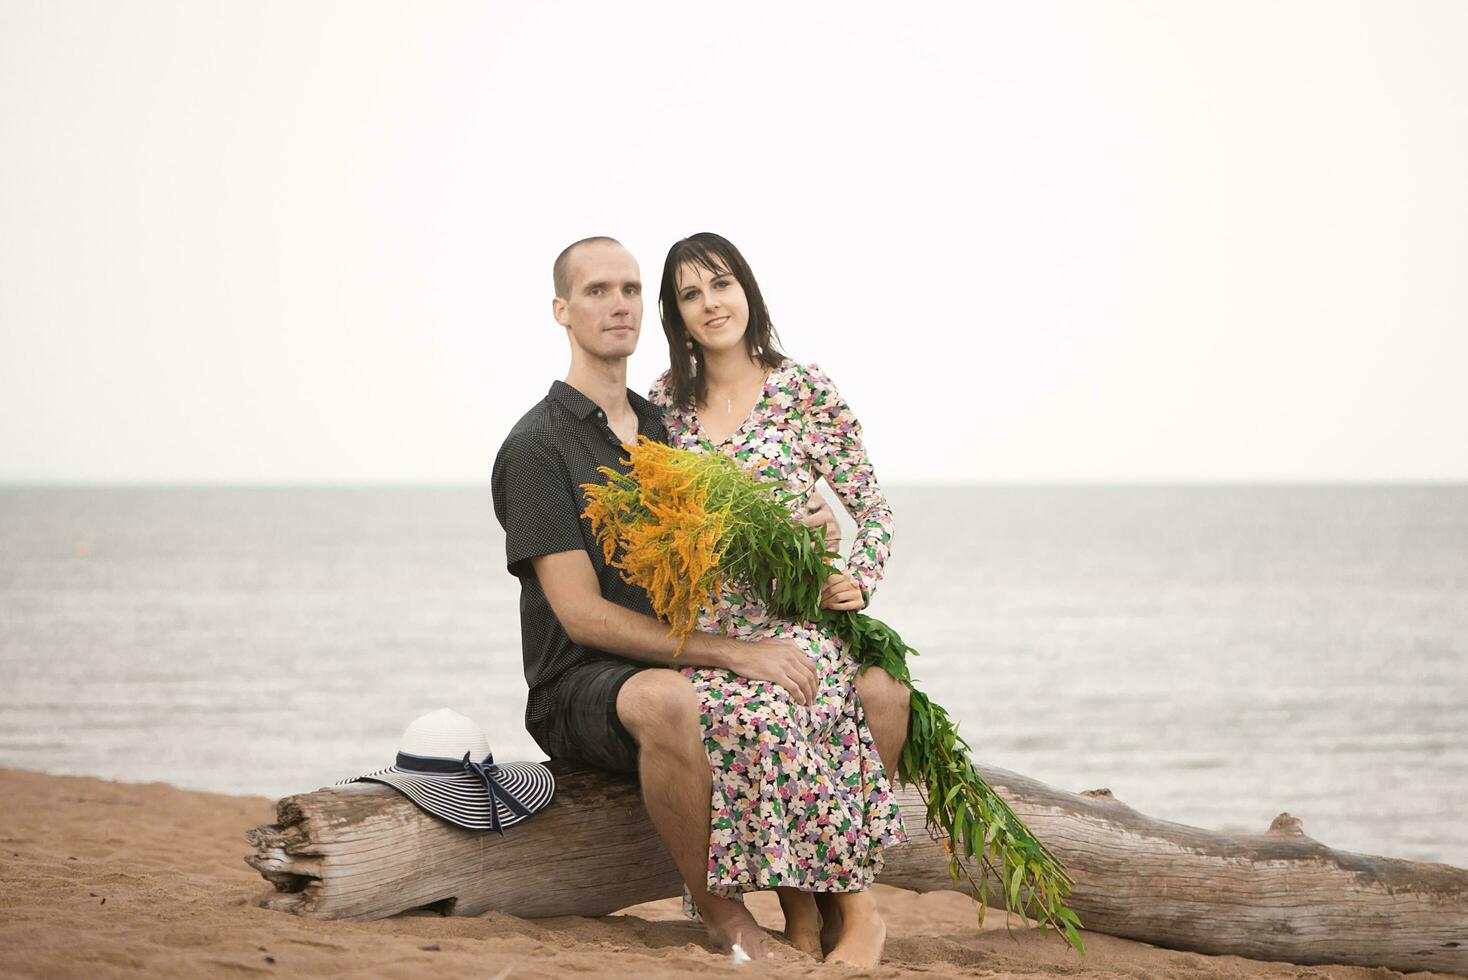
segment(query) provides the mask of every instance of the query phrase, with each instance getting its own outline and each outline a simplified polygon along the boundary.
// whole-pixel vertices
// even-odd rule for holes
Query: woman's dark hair
[[[750,358],[771,369],[778,368],[786,356],[777,347],[778,337],[771,322],[768,310],[754,275],[738,249],[726,239],[714,233],[702,232],[677,241],[670,249],[664,264],[659,299],[661,321],[669,344],[671,389],[674,403],[681,407],[692,407],[706,399],[707,389],[702,348],[694,341],[690,359],[688,343],[691,339],[679,309],[677,279],[678,271],[684,264],[696,264],[716,275],[731,275],[742,287],[748,301],[748,321],[744,337],[746,351]]]

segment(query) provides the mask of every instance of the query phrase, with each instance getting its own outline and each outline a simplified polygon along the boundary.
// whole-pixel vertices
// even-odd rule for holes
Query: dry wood
[[[1220,834],[1146,817],[1101,790],[1074,795],[1003,770],[981,767],[984,776],[1069,869],[1076,882],[1071,902],[1088,929],[1176,949],[1312,964],[1335,963],[1468,973],[1468,871],[1452,867],[1334,851],[1304,835],[1297,820],[1283,813],[1265,834]],[[543,812],[501,836],[460,830],[423,813],[395,791],[379,784],[357,784],[284,798],[278,805],[278,821],[247,834],[257,853],[245,859],[277,888],[261,905],[321,918],[377,918],[424,906],[453,915],[474,915],[493,908],[525,917],[605,914],[630,905],[681,894],[681,881],[645,815],[635,781],[555,764],[557,800]],[[911,842],[889,852],[881,882],[920,891],[957,888],[947,874],[943,846],[924,831],[924,806],[915,789],[899,792]],[[1002,909],[1003,897],[996,889],[990,903]]]

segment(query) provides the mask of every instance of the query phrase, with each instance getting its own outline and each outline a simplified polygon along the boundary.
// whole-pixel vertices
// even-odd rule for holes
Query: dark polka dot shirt
[[[569,668],[590,658],[622,658],[572,642],[553,612],[529,559],[568,550],[585,550],[594,566],[603,598],[626,608],[653,615],[645,591],[624,581],[617,570],[607,565],[586,520],[580,517],[585,505],[581,484],[606,482],[598,467],[606,466],[625,471],[622,446],[596,404],[572,386],[556,380],[545,397],[516,423],[500,448],[493,467],[492,494],[495,513],[505,532],[507,569],[521,580],[520,616],[524,672],[530,690],[525,720],[528,727],[549,715],[557,697],[559,681]],[[660,409],[629,389],[628,398],[639,419],[639,434],[664,443],[668,438]]]

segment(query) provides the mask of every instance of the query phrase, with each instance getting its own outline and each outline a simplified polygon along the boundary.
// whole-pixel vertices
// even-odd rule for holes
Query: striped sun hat
[[[394,766],[341,781],[338,785],[360,781],[383,782],[404,794],[421,809],[467,830],[493,830],[503,835],[504,829],[533,815],[551,802],[555,785],[550,771],[540,763],[495,764],[484,731],[472,720],[445,707],[413,720],[404,732]]]

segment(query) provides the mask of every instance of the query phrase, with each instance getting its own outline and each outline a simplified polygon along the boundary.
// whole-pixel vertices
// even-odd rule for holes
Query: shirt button
[[[606,420],[606,416],[604,412],[600,410],[596,411],[596,416],[599,420],[604,421]]]

